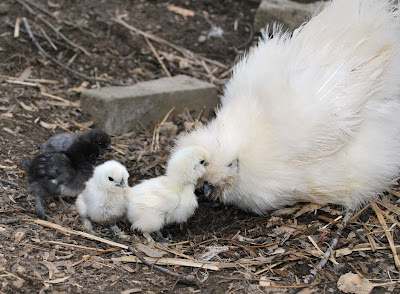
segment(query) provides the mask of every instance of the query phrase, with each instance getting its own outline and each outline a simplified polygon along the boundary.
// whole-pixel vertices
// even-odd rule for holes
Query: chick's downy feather
[[[181,223],[186,221],[189,217],[193,215],[198,205],[197,199],[194,193],[195,187],[199,178],[203,176],[208,160],[208,155],[206,151],[198,147],[181,149],[172,156],[167,166],[166,175],[147,180],[131,188],[128,194],[128,208],[127,215],[129,220],[132,224],[132,229],[137,229],[144,233],[146,237],[150,233],[159,231],[164,226],[171,223]]]
[[[43,218],[46,218],[42,200],[47,197],[60,195],[64,196],[75,197],[84,190],[86,181],[91,177],[96,162],[99,155],[99,148],[94,144],[86,142],[76,142],[70,146],[66,152],[54,152],[44,153],[37,156],[31,161],[27,171],[27,186],[28,192],[34,195],[37,203],[36,210],[38,215]]]
[[[350,208],[356,208],[375,197],[390,185],[392,179],[398,175],[400,164],[400,25],[399,12],[393,2],[388,0],[333,0],[325,9],[291,35],[276,30],[272,39],[265,35],[253,52],[240,61],[226,87],[220,108],[215,119],[206,126],[179,138],[177,143],[176,150],[190,146],[201,146],[210,152],[210,164],[203,179],[215,187],[214,193],[223,201],[260,214],[299,201],[340,204]]]
[[[103,131],[99,129],[95,129],[80,133],[63,133],[56,135],[52,137],[42,145],[43,152],[56,152],[65,151],[74,143],[79,141],[83,141],[90,142],[96,145],[100,148],[101,154],[111,150],[111,140],[108,134]]]
[[[125,193],[128,182],[129,174],[125,167],[116,161],[110,160],[96,167],[94,171],[91,179],[87,181],[85,190],[79,195],[76,201],[76,207],[79,214],[85,221],[89,231],[91,230],[91,225],[87,222],[90,221],[105,225],[113,225],[125,215],[126,211],[126,197]]]

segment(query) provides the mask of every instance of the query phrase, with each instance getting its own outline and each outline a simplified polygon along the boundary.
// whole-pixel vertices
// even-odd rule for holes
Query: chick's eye
[[[104,144],[101,142],[99,142],[100,147],[102,145]]]
[[[205,161],[206,160],[201,160],[200,163],[202,165],[204,165]]]
[[[113,181],[115,180],[111,177],[108,177],[109,181]]]

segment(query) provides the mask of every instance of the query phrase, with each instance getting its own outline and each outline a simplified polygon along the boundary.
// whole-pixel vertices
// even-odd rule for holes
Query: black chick
[[[44,143],[42,147],[43,153],[50,152],[58,152],[65,151],[74,143],[79,141],[83,141],[90,142],[96,145],[100,148],[100,153],[103,154],[108,151],[112,150],[111,144],[111,140],[109,135],[103,131],[99,129],[95,129],[80,133],[62,133],[54,136]]]
[[[93,173],[94,167],[100,154],[100,148],[96,145],[92,143],[84,141],[78,141],[70,146],[67,151],[57,152],[50,152],[41,154],[37,156],[31,161],[27,171],[27,184],[28,192],[35,196],[36,200],[36,212],[40,218],[47,219],[43,204],[45,198],[59,195],[73,197],[77,197],[85,188],[86,181],[90,179]]]

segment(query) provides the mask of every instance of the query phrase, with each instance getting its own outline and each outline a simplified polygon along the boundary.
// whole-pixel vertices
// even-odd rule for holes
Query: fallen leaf
[[[15,132],[10,129],[6,127],[4,127],[3,130],[15,136],[16,135]]]
[[[29,78],[32,72],[32,67],[27,67],[16,80],[16,81],[20,81],[21,82]]]
[[[278,248],[271,254],[273,255],[278,254],[282,254],[286,252],[287,251],[283,248]]]
[[[271,286],[271,282],[266,276],[262,276],[260,279],[259,284],[261,286],[266,287]]]
[[[17,243],[21,242],[21,241],[24,237],[25,236],[25,232],[21,231],[19,231],[15,233],[14,238],[14,242]]]
[[[316,212],[317,209],[321,208],[321,205],[313,203],[309,203],[304,205],[303,205],[299,211],[294,215],[294,218],[296,218],[306,213],[311,212]]]
[[[344,249],[340,249],[335,251],[336,257],[339,257],[348,255],[352,253],[352,250],[348,248],[342,248]]]
[[[45,265],[49,272],[48,274],[49,276],[49,280],[51,280],[53,278],[54,274],[55,274],[59,272],[56,266],[51,262],[47,261],[42,261],[44,262],[40,262],[44,265]]]
[[[281,227],[277,227],[272,230],[276,235],[280,235],[286,233],[292,233],[296,231],[296,229],[291,227],[285,226],[279,226]]]
[[[139,250],[145,254],[150,257],[157,258],[159,258],[165,255],[166,253],[166,252],[154,249],[147,246],[139,243],[136,247],[137,247],[138,251]]]
[[[20,289],[23,285],[25,281],[23,280],[15,280],[17,281],[13,281],[12,283],[15,288]]]
[[[343,293],[363,294],[367,294],[371,292],[374,287],[374,285],[367,279],[361,277],[356,274],[350,272],[345,274],[340,277],[337,283],[337,286],[339,290],[345,292]]]
[[[44,281],[44,283],[55,284],[61,283],[65,281],[71,277],[72,276],[67,276],[65,277],[52,280],[48,280]]]
[[[28,106],[29,105],[24,104],[23,102],[19,102],[19,103],[23,109],[31,112],[35,112],[39,109],[37,107],[32,104]]]
[[[272,214],[274,216],[288,215],[292,214],[298,210],[300,209],[299,205],[295,205],[297,206],[285,208],[274,211]]]

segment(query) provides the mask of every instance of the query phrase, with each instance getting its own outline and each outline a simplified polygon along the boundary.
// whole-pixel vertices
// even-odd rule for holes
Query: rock
[[[293,30],[299,27],[303,23],[309,20],[314,13],[322,10],[326,2],[322,1],[318,1],[310,3],[300,3],[288,0],[263,0],[257,10],[254,21],[254,30],[256,31],[265,28],[268,23],[271,29],[274,23],[282,24],[284,30]]]
[[[7,14],[10,8],[10,5],[5,3],[1,3],[0,6],[0,15],[4,15]]]
[[[182,75],[170,78],[163,78],[156,80],[138,83],[134,85],[125,87],[106,87],[98,89],[93,89],[83,92],[81,98],[81,104],[82,110],[91,114],[97,127],[113,134],[121,134],[136,130],[142,125],[152,129],[155,124],[159,123],[172,108],[175,107],[174,113],[180,113],[186,108],[190,111],[200,112],[205,106],[205,117],[209,116],[213,112],[219,101],[215,86],[209,83]]]

